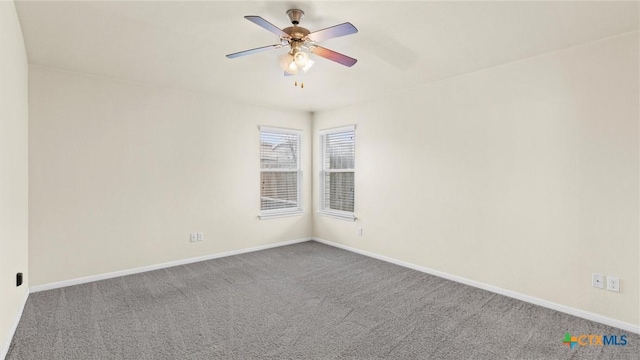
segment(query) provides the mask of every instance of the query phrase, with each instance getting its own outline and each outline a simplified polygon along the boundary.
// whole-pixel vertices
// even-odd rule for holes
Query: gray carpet
[[[313,242],[289,246],[31,294],[7,356],[8,360],[35,359],[373,359],[379,358],[404,359],[638,359],[640,339],[637,335],[509,298]],[[570,349],[562,343],[565,332],[575,334],[627,334],[628,346],[586,346]]]

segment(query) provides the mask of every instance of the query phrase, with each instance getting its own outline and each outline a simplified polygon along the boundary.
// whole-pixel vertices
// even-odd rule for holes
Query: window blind
[[[349,217],[353,217],[354,207],[355,150],[355,127],[346,128],[323,132],[321,136],[322,150],[323,155],[322,162],[321,185],[321,211],[351,213]]]
[[[260,162],[261,166],[260,191],[260,203],[261,215],[276,215],[289,212],[302,210],[301,201],[301,170],[300,147],[300,132],[291,130],[267,128],[261,127],[260,136]]]

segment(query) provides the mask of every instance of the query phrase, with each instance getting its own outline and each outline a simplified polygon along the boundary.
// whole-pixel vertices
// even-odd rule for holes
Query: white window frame
[[[319,202],[318,215],[326,216],[349,221],[356,221],[355,210],[355,188],[354,191],[354,212],[343,211],[327,208],[325,206],[325,176],[327,173],[338,172],[354,172],[354,189],[355,187],[356,170],[355,167],[355,158],[354,161],[354,167],[351,169],[325,169],[324,167],[326,163],[325,142],[325,135],[344,132],[354,132],[355,134],[356,126],[354,125],[328,129],[319,131],[320,157],[320,171],[319,175],[320,179],[319,194]],[[355,148],[354,150],[354,158],[355,156]]]
[[[297,173],[297,198],[298,200],[296,208],[260,210],[259,217],[261,220],[294,216],[298,216],[303,214],[302,189],[302,182],[303,178],[302,165],[303,152],[302,147],[302,131],[300,130],[263,126],[259,126],[260,135],[264,132],[268,133],[289,134],[296,135],[298,138]],[[285,172],[292,172],[292,169],[263,169],[260,164],[260,178],[262,178],[262,172],[276,172],[280,171]]]

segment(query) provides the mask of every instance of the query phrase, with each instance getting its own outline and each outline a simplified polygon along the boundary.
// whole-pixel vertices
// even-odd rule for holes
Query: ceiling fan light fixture
[[[309,60],[309,56],[306,52],[299,50],[294,52],[293,57],[295,64],[300,68],[304,68]]]
[[[286,53],[281,55],[278,57],[278,63],[282,70],[283,70],[288,73],[293,75],[297,74],[299,69],[294,60],[294,56],[290,53]]]
[[[287,53],[283,54],[278,57],[278,62],[281,69],[290,74],[294,75],[298,74],[301,69],[305,73],[314,65],[314,61],[310,59],[308,53],[298,50],[294,50],[293,53]]]

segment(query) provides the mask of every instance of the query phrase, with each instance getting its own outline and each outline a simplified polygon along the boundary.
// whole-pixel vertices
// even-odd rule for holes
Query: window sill
[[[318,214],[322,216],[330,217],[347,221],[354,221],[357,219],[356,218],[355,214],[351,213],[342,212],[322,211],[323,210],[319,211],[318,210]]]
[[[260,213],[258,216],[260,220],[265,220],[277,218],[291,217],[296,216],[301,216],[305,213],[304,212],[303,210],[296,210],[294,211],[281,212],[267,213]]]

